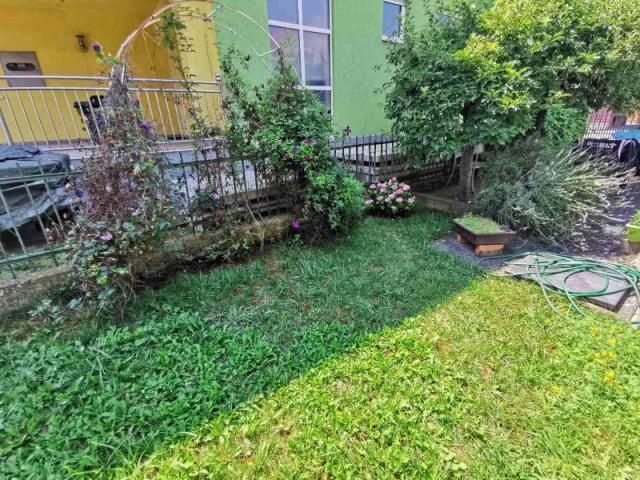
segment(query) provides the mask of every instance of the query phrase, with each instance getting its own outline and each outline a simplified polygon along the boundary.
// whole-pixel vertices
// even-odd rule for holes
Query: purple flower
[[[145,131],[150,131],[152,127],[151,126],[148,122],[144,121],[143,121],[138,124],[138,126],[139,128]]]
[[[293,151],[294,154],[298,154],[300,152],[300,148],[298,146],[294,146],[292,151]]]
[[[291,223],[291,228],[294,230],[300,230],[301,226],[301,223],[299,219],[294,219]]]
[[[313,144],[313,140],[309,137],[305,139],[304,143],[308,145],[309,145]]]
[[[107,242],[111,241],[113,239],[113,235],[109,232],[107,232],[99,237],[101,241]]]
[[[216,193],[215,192],[212,196],[213,200],[217,201],[221,199],[221,198],[220,194]]]
[[[97,54],[100,54],[102,51],[102,45],[96,42],[94,43],[93,43],[91,47],[93,51]]]

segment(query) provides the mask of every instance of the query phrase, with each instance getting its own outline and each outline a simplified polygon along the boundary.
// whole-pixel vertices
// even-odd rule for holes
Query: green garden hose
[[[531,280],[540,286],[547,301],[553,310],[561,314],[549,297],[548,292],[560,294],[566,297],[574,310],[586,317],[585,312],[578,303],[579,299],[589,297],[598,297],[633,290],[640,306],[640,290],[638,286],[640,282],[640,271],[620,264],[599,260],[549,253],[528,252],[520,254],[509,255],[482,259],[480,263],[488,260],[502,259],[511,266],[525,267],[520,272],[503,272],[501,276],[517,277]],[[568,285],[568,281],[572,276],[588,272],[605,280],[602,288],[590,291],[582,290],[572,290]],[[554,284],[552,276],[565,275],[562,285],[558,287],[557,280]],[[616,283],[616,287],[610,289],[612,280]],[[528,257],[527,262],[517,262]],[[633,322],[635,326],[639,326],[640,322]]]

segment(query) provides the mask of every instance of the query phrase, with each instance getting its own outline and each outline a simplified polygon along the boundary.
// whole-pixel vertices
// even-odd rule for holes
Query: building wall
[[[334,123],[339,129],[349,126],[355,134],[374,134],[388,131],[391,126],[390,121],[386,119],[384,111],[385,94],[381,90],[391,74],[385,57],[391,44],[382,40],[382,20],[383,0],[333,0],[334,107]],[[425,15],[426,9],[424,2],[414,2],[411,13],[418,19]]]
[[[106,52],[116,53],[124,39],[160,7],[167,4],[169,0],[75,0],[63,3],[58,0],[0,0],[0,10],[3,21],[0,30],[0,51],[28,51],[35,52],[44,75],[96,76],[106,73],[104,65],[100,65],[91,49],[83,53],[80,49],[75,35],[84,35],[87,48],[94,42],[100,43]],[[61,137],[73,140],[87,138],[82,119],[72,106],[77,101],[86,101],[88,97],[102,92],[85,90],[61,92],[13,92],[0,95],[0,108],[5,118],[14,141],[24,142],[52,140]],[[186,21],[194,52],[183,53],[183,60],[195,78],[212,80],[219,71],[215,34],[211,25],[199,20]],[[138,36],[133,44],[128,60],[130,75],[148,78],[178,78],[170,67],[167,53],[152,36],[153,29],[149,29],[146,34]],[[185,121],[178,118],[182,113],[169,98],[154,98],[154,93],[140,96],[147,118],[158,118],[161,110],[164,118],[155,128],[168,135],[176,135],[187,128]],[[203,104],[211,119],[220,118],[219,96],[207,95],[208,101]],[[89,87],[98,85],[92,82],[47,80],[46,87],[78,86]],[[209,2],[185,2],[185,6],[202,13],[212,11]],[[0,129],[0,144],[7,143]],[[0,86],[6,86],[6,82],[0,81]]]
[[[94,42],[100,42],[108,52],[115,52],[126,36],[159,7],[170,0],[75,0],[62,3],[58,0],[0,0],[0,9],[4,20],[0,33],[0,51],[35,51],[45,75],[99,75],[103,69],[92,52],[80,52],[75,34],[85,35],[87,46]],[[389,77],[386,55],[389,45],[382,40],[382,20],[383,0],[332,0],[333,113],[335,126],[339,129],[350,126],[354,134],[378,133],[388,131],[391,123],[384,116],[384,95],[380,90]],[[254,84],[266,80],[272,69],[271,44],[268,34],[267,0],[225,0],[223,9],[216,10],[214,20],[215,32],[208,23],[195,20],[189,22],[189,36],[193,38],[194,52],[184,54],[183,59],[196,78],[211,79],[219,72],[219,56],[234,48],[242,55],[251,55],[250,67],[246,77]],[[147,35],[142,35],[135,42],[129,60],[134,76],[172,78],[166,53]],[[44,101],[47,107],[56,114],[59,102],[68,136],[82,138],[82,121],[70,105],[75,99],[67,94],[50,94],[51,98]],[[23,117],[12,123],[20,125],[19,132],[13,132],[15,141],[41,140],[61,135],[62,128],[47,119],[29,126]],[[27,117],[33,117],[33,110],[44,110],[43,100],[38,94],[31,98],[23,98]],[[426,13],[426,0],[412,0],[410,11],[418,18]],[[217,1],[212,3],[192,1],[186,5],[205,13],[221,4]],[[219,100],[206,105],[207,109],[217,111],[210,118],[213,124],[220,115]],[[167,122],[162,128],[167,135],[179,130]],[[47,86],[60,86],[63,82],[49,81]]]
[[[334,124],[340,131],[348,125],[354,134],[372,134],[389,131],[391,125],[384,115],[384,93],[380,91],[390,75],[386,57],[390,44],[382,40],[382,22],[383,0],[332,0],[333,114]],[[262,53],[270,51],[270,42],[266,33],[236,12],[230,9],[216,14],[215,18],[222,20],[215,25],[220,49],[223,55],[232,46],[243,55],[254,55],[247,77],[255,84],[267,78],[270,68],[264,65],[263,60],[270,62],[271,58],[267,54],[261,61],[255,58],[256,52]],[[225,4],[250,16],[258,22],[264,29],[268,29],[267,0],[226,0]],[[431,2],[424,0],[413,0],[408,3],[408,13],[414,16],[418,22],[426,15]]]

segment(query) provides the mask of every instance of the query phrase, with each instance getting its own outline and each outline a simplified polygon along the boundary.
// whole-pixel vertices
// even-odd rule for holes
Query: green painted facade
[[[390,129],[390,122],[384,117],[384,93],[380,91],[389,77],[389,70],[386,60],[386,54],[390,44],[382,39],[383,0],[331,0],[332,26],[333,120],[336,128],[340,130],[350,125],[354,135],[383,133]],[[256,54],[264,54],[271,49],[269,38],[265,31],[268,27],[267,0],[225,0],[225,7],[215,15],[218,45],[222,55],[231,47],[244,54],[252,55],[248,77],[251,82],[260,82],[268,77],[271,63],[271,55],[266,55],[259,59]],[[414,0],[407,8],[407,14],[415,18],[418,23],[426,14],[429,5],[421,0]]]

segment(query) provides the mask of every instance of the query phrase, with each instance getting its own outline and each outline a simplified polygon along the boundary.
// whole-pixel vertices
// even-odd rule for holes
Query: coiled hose
[[[586,312],[579,306],[578,299],[589,297],[598,297],[633,290],[640,306],[640,291],[638,287],[640,280],[640,271],[617,263],[580,257],[549,253],[528,252],[524,253],[482,259],[480,263],[487,260],[503,259],[508,266],[524,267],[515,272],[502,272],[501,276],[522,278],[530,280],[538,284],[551,308],[558,313],[562,314],[550,299],[548,292],[560,294],[566,297],[573,309],[581,315],[586,316]],[[588,272],[603,279],[603,287],[596,290],[572,290],[568,284],[572,276]],[[558,286],[557,275],[565,275],[562,284]],[[635,327],[640,326],[640,322],[633,322]],[[526,258],[526,262],[518,262]],[[552,277],[556,277],[555,282]]]

